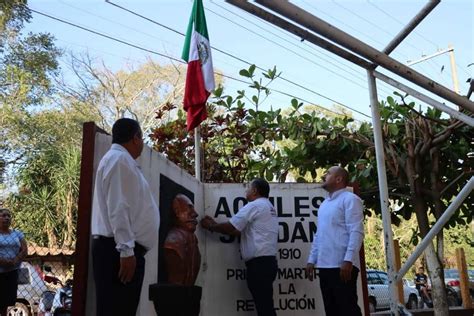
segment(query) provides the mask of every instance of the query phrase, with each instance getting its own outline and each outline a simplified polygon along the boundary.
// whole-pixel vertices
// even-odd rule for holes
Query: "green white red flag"
[[[184,108],[187,113],[187,130],[189,131],[198,126],[201,122],[207,118],[206,103],[211,92],[215,87],[214,75],[210,45],[206,22],[202,0],[195,0],[188,27],[182,57],[188,64],[186,79],[184,99]]]

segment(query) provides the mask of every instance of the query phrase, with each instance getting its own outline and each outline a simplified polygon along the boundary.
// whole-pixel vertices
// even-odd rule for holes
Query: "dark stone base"
[[[149,298],[154,304],[155,310],[159,316],[198,316],[200,312],[200,302],[202,294],[202,288],[198,286],[185,286],[169,284],[152,284],[149,288]]]

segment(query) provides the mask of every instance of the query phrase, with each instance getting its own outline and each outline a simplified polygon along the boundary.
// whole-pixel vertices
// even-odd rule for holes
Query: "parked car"
[[[382,271],[376,270],[367,270],[367,282],[368,286],[369,306],[369,310],[374,313],[376,310],[389,309],[389,286],[388,277],[387,273]],[[419,295],[417,290],[412,288],[405,283],[403,287],[404,293],[404,303],[408,309],[416,309],[421,299]]]
[[[445,283],[447,287],[452,289],[456,295],[456,305],[461,305],[462,303],[462,299],[460,285],[460,280],[459,271],[456,269],[444,269],[444,271]]]
[[[420,294],[416,288],[416,285],[413,279],[403,278],[404,287],[405,286],[406,286],[413,290],[417,291],[419,297],[418,304],[418,308],[420,309],[424,308],[425,304],[423,301],[422,296],[421,298]]]
[[[37,313],[39,301],[43,292],[47,291],[48,289],[41,275],[41,270],[27,262],[23,262],[19,270],[18,279],[18,287],[16,304],[8,309],[8,316],[31,316]]]

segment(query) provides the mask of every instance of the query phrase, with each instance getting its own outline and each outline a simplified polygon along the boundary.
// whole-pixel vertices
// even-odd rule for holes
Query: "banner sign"
[[[324,308],[318,280],[310,282],[305,275],[305,269],[314,234],[317,228],[317,212],[327,193],[319,184],[271,184],[270,199],[277,211],[279,222],[278,252],[277,256],[279,269],[274,285],[274,302],[278,315],[324,315]],[[246,284],[246,274],[245,265],[240,256],[238,237],[225,236],[218,233],[206,233],[205,252],[202,272],[204,273],[202,311],[202,315],[256,315],[256,308]],[[246,187],[242,184],[205,184],[205,214],[212,217],[218,222],[223,222],[228,220],[247,202],[244,193]],[[360,284],[359,280],[359,290],[360,306],[362,306]]]

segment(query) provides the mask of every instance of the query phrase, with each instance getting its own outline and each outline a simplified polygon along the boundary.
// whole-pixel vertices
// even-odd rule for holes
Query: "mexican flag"
[[[215,88],[214,76],[209,38],[206,23],[202,0],[195,0],[188,27],[182,57],[188,64],[186,79],[184,99],[184,108],[187,113],[187,130],[189,131],[198,126],[201,122],[207,118],[206,103],[211,91]]]

